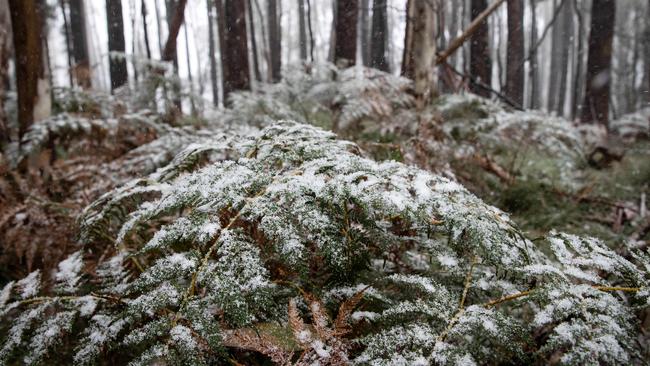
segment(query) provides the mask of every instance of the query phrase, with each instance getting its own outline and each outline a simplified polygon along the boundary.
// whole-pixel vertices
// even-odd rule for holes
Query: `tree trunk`
[[[173,62],[175,73],[178,77],[177,39],[180,29],[180,28],[184,21],[184,12],[187,0],[167,1],[169,12],[169,6],[173,6],[173,16],[169,17],[171,13],[167,13],[169,28],[168,36],[162,55],[162,61]],[[174,113],[182,114],[182,104],[180,96],[181,92],[180,87],[180,80],[178,79],[173,83],[172,100],[175,109]]]
[[[313,64],[314,61],[314,54],[315,40],[313,34],[312,24],[311,17],[311,4],[310,0],[304,0],[306,1],[307,9],[307,21],[309,34],[310,42],[310,59]]]
[[[360,38],[360,42],[359,42],[362,64],[367,67],[371,67],[372,62],[371,60],[372,48],[371,50],[372,45],[371,34],[373,39],[375,34],[369,32],[369,14],[370,4],[371,0],[361,0],[360,9],[359,28]],[[373,16],[373,31],[374,33],[374,14]],[[373,3],[373,8],[377,2],[376,0]]]
[[[210,76],[212,91],[212,96],[213,106],[217,107],[219,102],[218,88],[217,81],[217,69],[215,51],[216,53],[215,44],[213,22],[215,21],[214,12],[214,4],[212,0],[207,0],[208,24],[209,51],[210,71]]]
[[[298,0],[299,24],[299,37],[300,59],[304,62],[307,58],[307,35],[305,13],[305,0]]]
[[[76,81],[78,85],[85,89],[91,88],[91,72],[88,53],[87,34],[85,23],[85,16],[83,0],[69,0],[70,16],[70,25],[73,56],[74,63],[73,68]]]
[[[334,63],[339,67],[347,67],[355,65],[356,61],[357,35],[357,21],[359,9],[357,0],[337,0],[337,9],[335,34],[336,40],[335,40]]]
[[[539,75],[538,56],[536,50],[532,50],[530,56],[529,83],[530,81],[530,100],[528,105],[532,109],[539,109]],[[537,26],[536,0],[530,0],[531,21],[532,23],[530,37],[530,48],[534,47],[538,43]]]
[[[145,48],[148,60],[151,60],[152,56],[151,55],[151,51],[148,32],[147,21],[146,16],[147,18],[147,11],[146,7],[145,0],[141,0],[141,13],[143,25],[143,32],[145,44]]]
[[[489,50],[489,26],[486,18],[480,25],[471,37],[470,42],[470,76],[475,80],[488,86],[491,86],[491,73],[492,65]],[[473,19],[479,16],[483,11],[487,9],[487,0],[471,0],[471,18]],[[490,97],[490,91],[477,85],[474,83],[470,83],[470,90],[474,93],[482,96],[488,98]]]
[[[524,13],[524,0],[508,0],[507,7],[508,17],[507,15],[508,27],[507,54],[506,95],[515,102],[523,107],[524,103],[524,54],[525,50],[523,25]]]
[[[273,82],[278,82],[281,78],[281,29],[277,9],[277,0],[268,0],[268,28],[269,38],[270,56],[269,79]]]
[[[228,105],[228,95],[233,91],[250,89],[250,73],[248,59],[248,55],[245,2],[238,0],[224,0],[224,28],[229,30],[223,34],[224,42],[221,52],[221,59],[223,70],[223,87],[224,99]]]
[[[415,78],[414,66],[412,62],[413,44],[413,26],[415,14],[415,2],[419,0],[407,0],[406,7],[406,19],[404,45],[402,59],[402,64],[401,75],[412,80]]]
[[[387,33],[388,26],[387,21],[387,0],[373,0],[372,30],[371,55],[371,67],[387,72],[389,71],[388,63],[386,57]]]
[[[109,52],[121,53],[118,55],[111,54],[109,67],[110,71],[111,87],[112,91],[126,84],[128,78],[126,60],[124,56],[125,49],[124,29],[122,11],[121,0],[106,0],[106,5],[108,36],[108,40]]]
[[[411,78],[414,82],[414,92],[417,102],[418,108],[422,108],[429,101],[432,96],[436,94],[434,80],[433,81],[436,49],[436,39],[435,35],[436,31],[434,2],[423,0],[409,0],[407,3],[407,14],[409,14],[409,24],[408,26],[410,35],[406,38],[411,42],[404,47],[409,51],[405,56],[405,60],[408,65],[407,70],[410,74],[405,74],[405,76]]]
[[[582,123],[599,123],[608,126],[610,96],[612,43],[613,42],[616,0],[593,0],[591,27],[589,38],[587,69],[586,89],[582,112]]]
[[[190,53],[189,47],[188,30],[186,22],[183,28],[184,34],[185,45],[186,57],[188,73],[188,78],[190,89],[190,98],[191,112],[192,116],[196,116],[197,112],[195,103],[194,98],[194,87],[192,71]]]
[[[9,59],[11,56],[11,23],[9,10],[7,0],[0,0],[0,147],[11,141],[11,135],[8,126],[4,104],[6,92],[6,81],[9,77],[8,73]]]
[[[11,17],[15,58],[15,72],[18,97],[18,135],[19,141],[30,126],[35,122],[48,116],[51,104],[48,79],[46,74],[45,59],[43,52],[43,36],[42,29],[43,24],[41,14],[40,4],[38,0],[9,0],[9,5]]]
[[[255,30],[253,14],[252,1],[248,0],[247,3],[247,13],[249,21],[250,31],[251,36],[250,37],[252,52],[252,56],[255,78],[256,81],[261,82],[262,80],[259,66],[258,51],[256,39],[256,34]]]
[[[70,24],[69,26],[67,11],[64,0],[59,0],[59,3],[61,11],[64,24],[64,32],[66,49],[68,68],[68,74],[70,87],[74,86],[73,68],[71,39],[70,30]]]
[[[583,85],[583,78],[582,71],[583,67],[584,51],[583,41],[584,35],[584,25],[582,12],[578,4],[578,0],[572,0],[572,7],[577,19],[577,42],[575,60],[576,67],[575,68],[573,84],[573,101],[571,111],[571,119],[575,119],[578,114],[578,107],[581,106],[580,100],[582,99]]]
[[[646,21],[646,25],[644,39],[644,58],[647,87],[646,85],[647,89],[645,93],[646,95],[646,99],[649,106],[650,104],[650,0],[649,0],[646,6],[646,14],[647,12]]]
[[[558,22],[553,25],[552,38],[551,67],[550,80],[548,94],[549,97],[547,107],[549,111],[555,111],[561,116],[563,113],[567,85],[566,80],[568,78],[569,48],[573,38],[572,25],[573,16],[571,12],[570,5],[567,1],[562,1],[558,6],[560,6]],[[554,9],[556,4],[554,1]]]
[[[179,0],[175,7],[174,14],[170,21],[168,37],[164,48],[162,56],[162,60],[168,62],[172,61],[177,58],[177,38],[181,27],[184,21],[184,12],[187,0]]]

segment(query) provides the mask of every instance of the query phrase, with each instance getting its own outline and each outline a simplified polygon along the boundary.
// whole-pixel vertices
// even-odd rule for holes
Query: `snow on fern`
[[[4,288],[0,296],[1,314],[8,327],[2,331],[0,358],[5,363],[61,363],[90,364],[99,358],[136,364],[165,363],[210,364],[260,354],[279,363],[337,365],[346,363],[384,365],[543,363],[552,357],[562,364],[639,363],[645,351],[635,340],[639,335],[635,310],[648,306],[650,256],[635,250],[627,260],[597,240],[552,232],[545,240],[529,241],[502,211],[487,205],[454,181],[396,162],[376,162],[362,157],[357,146],[320,129],[291,122],[279,122],[251,135],[221,135],[197,140],[163,167],[111,191],[86,208],[80,220],[84,243],[115,245],[96,268],[84,268],[82,252],[74,253],[51,274],[36,272]],[[75,346],[52,352],[62,339]]]

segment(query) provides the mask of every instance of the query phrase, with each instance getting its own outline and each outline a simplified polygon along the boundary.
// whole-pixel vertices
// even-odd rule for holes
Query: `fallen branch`
[[[475,161],[485,170],[496,175],[500,179],[507,185],[514,183],[515,178],[507,171],[502,167],[488,157],[475,154],[474,157]]]
[[[447,58],[451,55],[466,42],[469,37],[478,29],[482,22],[500,6],[506,0],[497,0],[489,7],[480,14],[472,21],[468,27],[460,36],[456,38],[452,41],[447,49],[442,52],[438,54],[438,57],[435,64],[440,64],[445,62]]]

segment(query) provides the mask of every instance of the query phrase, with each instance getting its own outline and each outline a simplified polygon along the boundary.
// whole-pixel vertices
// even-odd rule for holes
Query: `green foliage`
[[[214,364],[232,358],[248,364],[257,352],[277,362],[336,364],[505,364],[557,362],[563,364],[640,363],[646,350],[635,341],[639,334],[635,311],[649,307],[650,261],[647,253],[635,252],[627,260],[597,240],[552,232],[543,244],[528,240],[503,212],[486,204],[453,181],[394,161],[377,162],[361,157],[357,146],[316,128],[291,122],[279,122],[256,133],[206,136],[185,148],[167,165],[109,192],[87,208],[80,220],[84,244],[114,243],[96,269],[84,267],[83,252],[73,254],[53,273],[34,272],[24,279],[7,285],[0,294],[2,325],[0,359],[3,363],[36,364],[56,359],[87,365],[101,359],[117,359],[138,364]],[[276,341],[277,334],[288,335],[269,323],[292,329],[294,341]],[[309,313],[310,327],[301,319]]]

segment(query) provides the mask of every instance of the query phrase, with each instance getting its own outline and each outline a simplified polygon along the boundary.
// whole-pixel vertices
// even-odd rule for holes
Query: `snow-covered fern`
[[[362,364],[383,365],[560,363],[565,364],[624,364],[641,362],[648,355],[639,335],[636,311],[649,307],[650,261],[647,253],[635,253],[627,260],[595,240],[552,232],[545,240],[528,240],[503,212],[482,202],[454,181],[396,162],[378,163],[360,156],[357,146],[314,127],[282,121],[253,135],[220,135],[189,146],[165,167],[106,194],[84,211],[81,222],[84,243],[106,242],[114,245],[96,269],[84,267],[84,251],[73,254],[52,273],[34,272],[24,279],[7,285],[0,294],[0,313],[3,325],[0,361],[12,364],[94,363],[100,358],[110,363],[199,365],[233,361],[247,364],[264,356],[278,364],[323,365]]]

